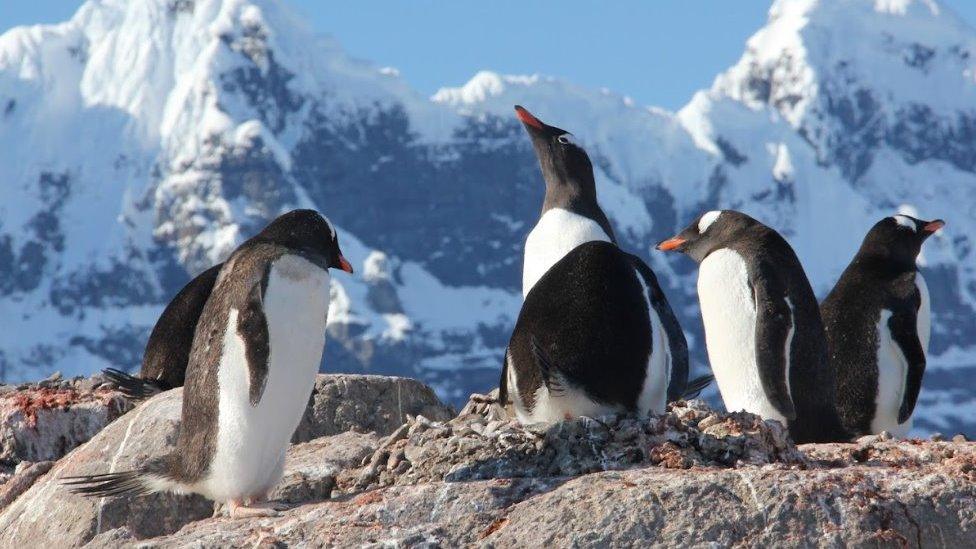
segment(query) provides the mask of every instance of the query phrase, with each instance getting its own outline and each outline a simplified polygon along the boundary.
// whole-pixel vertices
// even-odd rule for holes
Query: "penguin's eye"
[[[558,142],[565,145],[571,144],[576,146],[577,144],[572,134],[567,133],[561,135],[557,137]]]

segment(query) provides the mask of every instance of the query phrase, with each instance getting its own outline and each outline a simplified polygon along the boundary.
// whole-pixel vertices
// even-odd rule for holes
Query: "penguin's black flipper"
[[[692,379],[686,386],[684,391],[681,396],[681,399],[686,400],[690,400],[698,397],[701,392],[715,380],[714,375],[710,374],[708,374]]]
[[[498,404],[503,407],[507,405],[508,395],[507,379],[508,375],[508,349],[506,349],[503,362],[499,384]]]
[[[264,293],[266,289],[271,264],[269,263],[263,274],[262,280],[252,286],[245,305],[239,314],[237,330],[245,344],[245,352],[249,374],[249,397],[251,405],[256,405],[260,402],[267,379],[270,348],[270,338],[267,320],[264,311]]]
[[[116,385],[124,396],[133,400],[141,400],[146,399],[171,388],[163,382],[158,380],[144,379],[113,368],[108,368],[103,370],[103,374],[108,380]]]
[[[541,347],[534,335],[530,339],[531,352],[539,369],[544,384],[552,395],[559,395],[566,391],[555,368]]]
[[[893,341],[900,349],[907,362],[906,375],[902,400],[898,415],[898,423],[904,423],[910,418],[914,410],[920,390],[926,364],[925,353],[919,340],[916,315],[906,311],[897,311],[889,318],[888,327]]]
[[[648,289],[648,298],[665,330],[669,344],[670,362],[670,381],[667,390],[667,398],[669,402],[681,399],[688,389],[689,359],[687,342],[683,331],[667,299],[660,286],[653,270],[640,258],[634,255],[628,255],[631,262],[642,278]]]
[[[756,359],[760,379],[764,392],[772,405],[788,420],[796,419],[796,411],[791,397],[787,378],[789,355],[788,343],[791,341],[795,326],[792,309],[785,296],[785,292],[780,286],[774,270],[767,265],[760,265],[752,284],[756,310]]]

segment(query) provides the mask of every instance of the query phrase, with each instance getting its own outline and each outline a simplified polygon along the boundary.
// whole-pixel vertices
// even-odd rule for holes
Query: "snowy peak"
[[[942,113],[960,110],[972,111],[976,101],[976,33],[949,9],[931,0],[779,0],[770,8],[768,24],[749,39],[746,52],[735,66],[716,80],[714,90],[753,106],[772,105],[795,126],[799,126],[808,109],[819,101],[836,95],[840,90],[823,90],[824,86],[847,88],[870,85],[877,98],[890,104],[925,103]]]

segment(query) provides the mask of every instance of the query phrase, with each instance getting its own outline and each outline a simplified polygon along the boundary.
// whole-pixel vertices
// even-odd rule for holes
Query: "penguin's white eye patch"
[[[570,144],[574,145],[579,146],[574,136],[570,133],[561,134],[557,139],[560,143],[565,144]]]
[[[714,211],[710,211],[702,215],[700,219],[698,224],[699,234],[704,234],[708,227],[716,221],[720,215],[722,211],[716,210]]]
[[[913,232],[917,232],[917,227],[913,220],[906,216],[900,215],[896,215],[892,217],[899,226],[907,228],[913,231]]]
[[[336,237],[336,231],[334,226],[328,217],[327,217],[323,215],[322,217],[325,221],[330,231],[331,235],[331,236],[334,240]]]

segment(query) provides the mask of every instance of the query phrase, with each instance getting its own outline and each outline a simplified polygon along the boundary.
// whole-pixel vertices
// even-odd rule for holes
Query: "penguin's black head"
[[[551,191],[567,192],[574,197],[579,195],[595,197],[595,184],[592,165],[587,153],[575,140],[572,134],[562,129],[545,124],[523,107],[516,105],[515,110],[519,119],[523,124],[531,139],[547,186],[547,194]]]
[[[859,254],[885,258],[908,270],[914,268],[916,259],[925,240],[944,226],[945,222],[940,219],[929,221],[918,219],[907,215],[899,214],[881,220],[874,225],[864,239]]]
[[[713,251],[726,247],[734,240],[742,236],[746,232],[755,227],[762,226],[758,221],[747,215],[733,210],[714,210],[705,213],[696,218],[692,223],[675,236],[659,243],[656,248],[662,251],[677,251],[685,254],[700,263]]]
[[[287,248],[305,257],[310,261],[325,268],[337,268],[349,273],[353,272],[352,266],[342,254],[335,229],[330,222],[316,211],[308,209],[297,209],[281,215],[264,228],[253,240],[260,242],[267,242]]]

